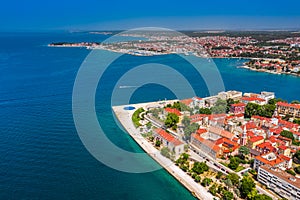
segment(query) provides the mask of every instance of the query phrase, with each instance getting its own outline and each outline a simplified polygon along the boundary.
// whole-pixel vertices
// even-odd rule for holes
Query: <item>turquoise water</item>
[[[83,146],[77,134],[72,117],[72,90],[77,71],[89,51],[83,48],[47,48],[47,44],[52,42],[67,41],[101,41],[108,37],[103,35],[90,35],[83,33],[0,33],[0,125],[1,129],[0,152],[1,157],[0,168],[0,199],[163,199],[194,199],[192,195],[164,170],[143,174],[128,174],[111,169],[94,159]],[[118,62],[113,64],[111,69],[113,73],[109,73],[103,79],[96,97],[96,101],[101,97],[102,101],[97,101],[96,108],[100,122],[106,131],[107,135],[115,144],[124,149],[135,152],[143,152],[136,143],[118,127],[113,119],[110,104],[110,89],[115,85],[115,81],[127,70],[140,63],[148,62],[168,64],[179,70],[192,82],[198,96],[202,97],[207,95],[208,91],[205,85],[186,64],[183,60],[174,55],[146,57],[137,57],[126,55]],[[292,76],[259,73],[237,68],[245,60],[231,59],[215,59],[227,90],[232,89],[244,91],[258,92],[262,90],[274,91],[277,95],[287,100],[300,99],[300,79]],[[166,98],[176,98],[172,92],[161,86],[153,84],[137,89],[131,99],[131,103],[153,101]],[[123,103],[121,99],[116,103]]]

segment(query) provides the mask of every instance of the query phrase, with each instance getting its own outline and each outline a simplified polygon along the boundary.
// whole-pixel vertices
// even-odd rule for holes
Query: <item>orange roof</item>
[[[181,114],[179,110],[175,108],[167,108],[169,107],[165,108],[165,110],[166,112],[176,114],[177,116],[181,116]]]
[[[200,135],[207,132],[207,130],[205,129],[200,129],[202,128],[198,129],[196,133]]]
[[[264,137],[262,136],[255,136],[253,137],[252,137],[248,140],[253,143],[264,139]]]
[[[292,141],[292,139],[285,137],[281,136],[280,134],[278,137],[279,140],[286,141]]]
[[[180,101],[182,103],[188,106],[193,102],[192,98],[188,99],[184,99]]]
[[[262,149],[265,148],[272,146],[271,143],[267,142],[263,142],[265,143],[262,143],[256,146],[257,147]]]
[[[222,136],[220,137],[224,137],[229,139],[232,139],[234,136],[234,134],[224,130],[216,127],[210,126],[209,130],[208,128],[209,132]]]
[[[255,97],[242,97],[241,100],[248,101],[248,102],[255,101],[261,101],[262,102],[266,100],[261,98]]]
[[[215,143],[209,140],[207,140],[203,138],[198,134],[195,134],[195,133],[190,136],[193,138],[194,138],[200,142],[202,142],[200,143],[208,147],[216,152],[218,152],[222,149],[217,145],[215,145]]]
[[[278,148],[282,150],[285,150],[289,147],[282,145],[278,146]]]
[[[231,104],[232,107],[245,107],[247,105],[243,103],[237,103],[235,104]]]
[[[218,139],[215,143],[217,145],[223,144],[221,145],[229,149],[231,148],[233,150],[237,149],[239,146],[239,144],[230,140],[226,138],[222,138]]]
[[[292,159],[282,154],[281,154],[277,156],[284,160],[289,161]]]
[[[275,136],[271,136],[268,140],[272,143],[276,143],[277,141],[276,137]]]
[[[300,104],[291,104],[284,102],[278,102],[277,105],[278,106],[288,107],[298,109],[300,109]]]
[[[266,159],[261,156],[256,156],[255,159],[260,160],[258,161],[265,163],[263,164],[267,164],[271,166],[276,166],[274,165],[279,164],[285,161],[283,160],[282,159],[277,157],[276,159],[270,161]]]
[[[182,142],[174,137],[170,134],[168,133],[164,130],[160,128],[158,129],[156,129],[155,132],[161,136],[161,137],[169,142],[174,144],[175,146],[183,144]]]

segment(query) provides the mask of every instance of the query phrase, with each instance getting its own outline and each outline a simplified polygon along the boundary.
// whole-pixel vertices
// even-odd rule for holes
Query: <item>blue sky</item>
[[[300,0],[273,1],[267,0],[242,0],[238,1],[232,0],[212,0],[206,1],[198,0],[174,1],[152,0],[114,1],[88,0],[82,1],[60,0],[43,1],[41,0],[2,0],[0,8],[0,30],[73,30],[96,29],[102,30],[111,29],[124,29],[148,26],[171,28],[179,30],[186,29],[275,29],[300,28]]]

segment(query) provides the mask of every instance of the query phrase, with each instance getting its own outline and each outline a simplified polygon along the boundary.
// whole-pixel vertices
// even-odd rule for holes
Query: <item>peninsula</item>
[[[251,93],[244,93],[237,91],[226,91],[214,96],[203,98],[196,97],[182,100],[172,100],[120,106],[114,106],[113,111],[122,125],[136,142],[154,159],[199,199],[244,199],[253,194],[258,199],[278,199],[283,198],[296,199],[300,191],[300,179],[296,173],[300,173],[300,101],[289,103],[281,99],[275,98],[275,94],[271,92]],[[278,184],[274,187],[273,178],[267,178],[265,174],[276,177]],[[292,188],[289,192],[286,192],[286,185]]]

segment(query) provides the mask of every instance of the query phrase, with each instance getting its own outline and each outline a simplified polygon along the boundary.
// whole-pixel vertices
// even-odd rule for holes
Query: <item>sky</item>
[[[197,0],[174,1],[152,0],[125,0],[121,1],[107,0],[54,0],[48,1],[44,0],[2,0],[0,7],[0,30],[4,31],[17,30],[23,31],[30,30],[121,30],[142,27],[161,27],[179,30],[216,29],[238,29],[242,30],[265,29],[300,29],[300,0],[273,1],[267,0]]]

